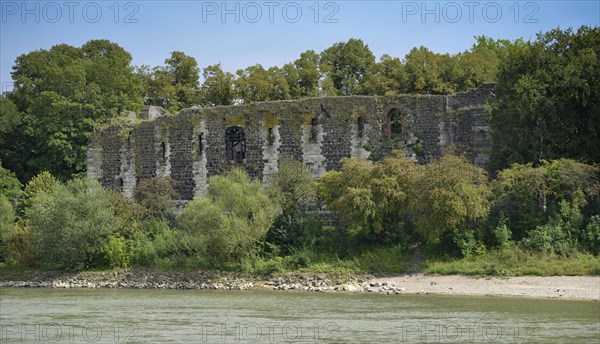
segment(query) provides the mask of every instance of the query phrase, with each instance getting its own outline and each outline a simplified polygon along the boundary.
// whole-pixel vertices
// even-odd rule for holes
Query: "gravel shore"
[[[600,300],[600,276],[558,276],[542,277],[532,276],[500,278],[496,277],[484,277],[480,278],[457,275],[443,276],[419,274],[384,277],[377,277],[369,275],[349,276],[342,276],[320,273],[289,273],[272,277],[250,276],[242,274],[207,271],[168,272],[152,270],[133,269],[113,271],[72,273],[56,272],[30,272],[16,276],[0,276],[0,287],[59,288],[120,288],[143,289],[189,289],[212,290],[277,290],[323,292],[372,293],[378,294],[397,295],[432,294],[441,295],[500,296],[539,298],[556,298],[576,300]]]

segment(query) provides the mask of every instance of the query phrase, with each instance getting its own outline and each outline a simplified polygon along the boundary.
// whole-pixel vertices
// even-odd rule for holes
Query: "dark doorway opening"
[[[246,150],[246,139],[244,129],[241,127],[234,126],[226,129],[226,143],[227,157],[230,163],[243,163],[245,158]]]
[[[364,136],[364,132],[365,122],[364,117],[360,116],[359,116],[357,121],[358,133],[358,137],[361,138]]]
[[[394,108],[390,111],[388,116],[389,126],[389,137],[393,139],[394,138],[398,138],[402,133],[402,115],[399,109]]]

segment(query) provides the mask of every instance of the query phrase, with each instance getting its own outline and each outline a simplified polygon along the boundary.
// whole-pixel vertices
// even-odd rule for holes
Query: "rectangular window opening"
[[[317,139],[317,120],[316,118],[312,118],[310,123],[311,127],[310,134],[310,141],[316,141]]]
[[[274,137],[273,128],[268,128],[267,139],[269,147],[270,146],[274,144]]]
[[[357,121],[358,131],[358,135],[361,139],[363,137],[364,133],[364,119],[361,115],[359,118],[358,116],[358,123]]]

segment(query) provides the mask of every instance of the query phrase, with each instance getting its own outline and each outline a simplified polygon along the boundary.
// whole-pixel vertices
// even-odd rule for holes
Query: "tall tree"
[[[365,83],[365,90],[367,94],[374,95],[391,95],[400,94],[406,91],[406,75],[402,61],[398,58],[391,57],[390,55],[384,54],[367,75]]]
[[[201,92],[202,104],[210,106],[223,105],[229,105],[233,104],[234,98],[234,91],[233,87],[234,77],[231,73],[223,71],[220,63],[206,67],[203,71],[203,75],[204,81],[201,88]]]
[[[140,67],[136,72],[144,87],[143,92],[146,105],[155,105],[160,106],[166,109],[170,112],[174,113],[183,108],[191,107],[199,104],[200,100],[199,69],[195,58],[178,51],[173,51],[170,57],[165,60],[165,66],[157,66],[151,69],[147,66]]]
[[[177,98],[174,77],[163,67],[155,67],[151,69],[147,66],[143,65],[137,69],[137,74],[141,82],[144,86],[142,94],[145,100],[145,105],[151,105],[160,106],[170,112],[175,112],[181,108]]]
[[[395,150],[392,154],[381,162],[373,164],[364,159],[342,159],[342,171],[329,171],[319,180],[321,197],[327,202],[328,208],[337,213],[352,232],[377,241],[396,241],[400,238],[407,235],[406,230],[407,213],[410,196],[414,193],[415,183],[417,176],[418,166],[401,152]]]
[[[249,103],[269,100],[268,96],[271,91],[270,88],[268,73],[261,64],[255,64],[257,65],[247,67],[246,69],[241,69],[236,72],[237,77],[234,83],[238,99],[239,98],[245,103]]]
[[[470,50],[456,55],[458,61],[461,68],[461,75],[457,76],[459,78],[457,81],[460,90],[465,90],[477,86],[482,83],[488,83],[495,82],[497,77],[498,67],[501,59],[505,57],[509,46],[513,44],[523,44],[522,40],[518,40],[513,43],[508,40],[497,40],[484,36],[475,36],[476,42],[473,44]]]
[[[314,97],[319,95],[319,82],[320,78],[319,65],[319,56],[314,50],[308,50],[300,54],[300,58],[294,61],[294,65],[298,73],[299,97]]]
[[[173,51],[170,57],[165,60],[167,74],[171,75],[173,78],[173,86],[175,87],[177,100],[179,104],[182,108],[190,107],[196,104],[197,106],[200,87],[199,82],[199,76],[200,70],[194,57],[189,56],[182,52],[178,51]]]
[[[95,125],[118,115],[125,110],[138,110],[142,103],[139,80],[135,76],[131,64],[131,55],[117,44],[104,40],[91,40],[79,48],[64,44],[55,46],[48,50],[38,50],[18,57],[12,73],[15,88],[9,97],[21,115],[20,124],[15,126],[13,131],[1,134],[12,138],[11,146],[15,149],[0,150],[0,159],[24,182],[42,170],[48,170],[62,179],[66,179],[85,170],[86,148]],[[8,103],[3,105],[3,112],[10,111],[14,114],[14,109]]]
[[[547,160],[564,157],[578,159],[587,162],[600,162],[600,113],[600,29],[583,26],[575,32],[571,29],[564,30],[556,29],[544,34],[538,34],[536,41],[509,47],[507,55],[500,63],[495,99],[491,103],[490,121],[494,146],[492,153],[492,167],[498,169],[505,167],[513,163],[539,162],[543,159]]]
[[[282,100],[290,98],[290,93],[285,71],[277,67],[272,67],[266,70],[262,65],[258,64],[236,72],[237,78],[234,83],[238,98],[239,98],[245,103],[264,101]]]
[[[375,57],[367,45],[365,45],[361,39],[351,39],[346,42],[340,42],[335,44],[321,53],[320,62],[321,71],[330,79],[339,95],[364,94],[363,85],[366,75],[375,63]]]
[[[436,94],[450,94],[456,92],[457,86],[453,81],[453,68],[454,66],[452,58],[449,54],[437,54],[422,46],[419,48],[414,48],[405,56],[405,68],[408,85],[407,91],[415,93]]]

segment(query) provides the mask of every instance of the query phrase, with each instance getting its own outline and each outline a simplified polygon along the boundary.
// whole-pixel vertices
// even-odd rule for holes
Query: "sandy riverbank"
[[[368,275],[352,276],[342,276],[320,273],[290,273],[272,277],[263,277],[221,272],[193,271],[181,272],[133,269],[113,271],[72,273],[52,272],[31,272],[17,276],[0,276],[0,287],[57,288],[119,288],[142,289],[187,289],[210,290],[277,290],[319,292],[373,293],[377,294],[398,295],[432,294],[441,295],[500,296],[539,298],[554,298],[578,300],[600,300],[600,276],[560,276],[540,277],[534,276],[512,277],[473,277],[457,275],[441,276],[420,274],[382,277],[376,277]]]
[[[585,300],[600,300],[600,276],[553,276],[545,277],[533,276],[511,277],[506,278],[490,277],[478,278],[456,275],[444,276],[418,275],[377,278],[369,282],[396,286],[405,289],[399,293],[413,294],[417,293],[447,295],[494,296],[505,296],[539,298],[555,298]]]

